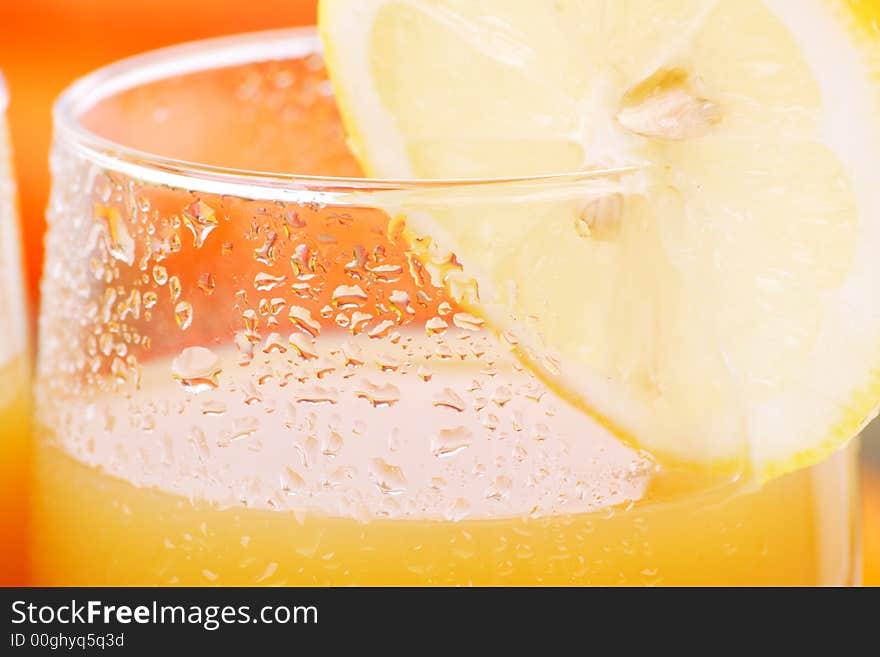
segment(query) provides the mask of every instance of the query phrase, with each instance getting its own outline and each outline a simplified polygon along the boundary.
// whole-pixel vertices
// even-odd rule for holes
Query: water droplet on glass
[[[298,472],[289,466],[287,466],[282,471],[280,476],[281,488],[284,492],[293,493],[300,491],[306,487],[306,481]]]
[[[274,316],[279,314],[283,310],[286,305],[286,300],[281,297],[273,297],[269,302],[269,312]]]
[[[204,431],[198,427],[193,427],[190,432],[189,441],[198,460],[203,463],[207,461],[210,453]]]
[[[202,201],[197,201],[188,206],[183,212],[183,221],[185,226],[190,230],[193,235],[193,246],[196,248],[201,248],[209,234],[216,228],[219,222],[213,209]]]
[[[373,316],[369,314],[356,311],[352,313],[349,327],[349,331],[354,335],[358,335],[365,330],[369,321]]]
[[[224,438],[218,443],[222,445],[227,445],[231,442],[252,436],[259,428],[259,420],[255,417],[246,417],[233,420],[230,430],[224,434]]]
[[[175,307],[175,319],[181,330],[185,330],[189,328],[192,322],[193,314],[192,306],[189,302],[181,301]]]
[[[112,257],[130,266],[134,263],[135,255],[135,243],[129,232],[125,222],[117,208],[104,206],[96,206],[96,218],[102,227],[102,232],[107,250]]]
[[[410,304],[410,296],[406,291],[396,290],[389,295],[388,300],[400,318],[403,314],[407,314],[411,315],[416,313]]]
[[[398,281],[404,269],[400,265],[392,264],[383,264],[371,268],[367,268],[369,272],[373,274],[377,279],[386,282],[394,282]]]
[[[336,404],[338,400],[338,392],[336,388],[318,385],[309,385],[297,390],[296,393],[296,401],[301,403],[318,404]]]
[[[365,361],[362,348],[358,344],[348,341],[342,344],[341,350],[344,358],[345,358],[345,366],[354,366],[354,367],[363,365]]]
[[[322,449],[322,453],[327,456],[336,456],[342,448],[344,444],[344,441],[341,435],[336,431],[331,430],[325,440]]]
[[[380,458],[371,459],[370,468],[370,473],[380,491],[385,494],[390,495],[396,495],[404,492],[407,482],[402,469],[398,466],[392,465]]]
[[[401,359],[394,355],[389,353],[382,353],[376,356],[376,364],[381,371],[386,372],[398,371],[403,363]]]
[[[307,360],[317,358],[317,350],[314,339],[307,336],[302,333],[297,332],[290,335],[288,341],[290,346],[303,358]]]
[[[226,411],[226,404],[217,400],[208,400],[203,403],[201,407],[201,413],[204,415],[223,415]]]
[[[484,320],[468,313],[457,313],[453,315],[453,322],[455,326],[461,329],[473,331],[477,331],[482,328],[484,324]]]
[[[463,412],[467,406],[463,399],[451,388],[447,387],[434,397],[432,404],[436,407],[444,407],[449,408],[458,412]]]
[[[510,389],[505,386],[499,386],[491,397],[491,401],[500,407],[504,406],[513,398]]]
[[[394,404],[400,400],[400,391],[396,386],[390,383],[382,384],[376,384],[367,380],[363,380],[355,391],[355,395],[359,398],[365,399],[371,403],[374,407],[389,406]]]
[[[479,301],[479,288],[476,280],[465,275],[457,271],[449,273],[446,277],[445,281],[452,299],[460,305],[471,306],[477,305]]]
[[[314,365],[314,373],[317,378],[321,379],[335,372],[336,368],[333,364],[325,359],[321,359]]]
[[[384,320],[378,324],[368,333],[368,337],[376,339],[386,337],[388,335],[395,325],[391,320]]]
[[[447,457],[458,453],[465,449],[469,446],[472,434],[466,427],[461,426],[449,429],[440,429],[431,442],[431,449],[433,454],[438,457]]]
[[[220,358],[210,350],[203,347],[186,347],[172,362],[172,375],[187,390],[198,393],[210,389],[216,388],[218,384],[217,378],[221,371]]]
[[[113,350],[113,343],[114,345],[113,335],[109,333],[102,333],[98,339],[98,349],[106,356],[110,356]]]
[[[439,335],[444,333],[448,329],[448,325],[446,321],[439,317],[435,317],[428,320],[425,324],[426,331],[428,335]]]
[[[161,286],[166,284],[168,280],[168,275],[167,270],[164,266],[160,265],[155,265],[153,268],[153,278],[157,285]]]
[[[207,295],[210,296],[213,292],[216,286],[214,276],[210,273],[202,273],[197,282],[198,287]]]
[[[268,231],[263,245],[259,248],[254,250],[254,259],[263,264],[270,265],[274,264],[276,256],[275,253],[275,247],[278,237],[277,233],[273,231]]]
[[[462,520],[469,515],[471,509],[471,505],[466,499],[459,497],[455,501],[447,510],[445,514],[446,519],[455,522]]]
[[[305,244],[300,244],[295,247],[290,260],[292,269],[296,277],[302,281],[307,281],[313,279],[316,273],[316,255],[313,254],[309,246]]]
[[[368,298],[366,294],[359,285],[348,286],[346,285],[339,285],[333,292],[331,297],[333,305],[342,310],[358,307]]]
[[[288,318],[293,324],[312,337],[316,337],[320,334],[321,326],[319,322],[313,318],[310,311],[303,307],[296,305],[292,305],[289,311]]]
[[[275,276],[265,272],[257,273],[254,279],[254,287],[259,291],[269,291],[283,284],[286,280],[286,276]]]
[[[143,304],[145,309],[149,309],[155,306],[158,300],[157,293],[150,291],[143,293]]]
[[[274,352],[284,353],[287,351],[284,340],[278,332],[272,332],[267,336],[262,349],[263,353],[268,354]]]
[[[179,298],[182,290],[180,281],[177,275],[169,277],[168,286],[170,297],[172,302],[176,302]]]
[[[512,490],[513,484],[512,480],[508,476],[500,475],[495,478],[486,491],[486,498],[489,499],[498,501],[508,498]]]

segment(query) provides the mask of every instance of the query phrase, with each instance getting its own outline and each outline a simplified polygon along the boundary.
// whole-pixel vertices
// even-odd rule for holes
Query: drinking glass
[[[454,256],[407,234],[407,221],[421,213],[453,212],[478,224],[483,213],[506,211],[513,221],[627,192],[637,172],[602,171],[529,179],[437,181],[366,180],[348,148],[314,32],[293,30],[222,39],[168,49],[115,64],[76,83],[57,103],[36,390],[39,438],[32,556],[39,584],[396,584],[847,584],[857,580],[853,512],[856,444],[824,462],[758,487],[732,480],[707,482],[628,446],[551,390],[519,361],[516,336],[495,333],[467,308],[478,286],[461,271]]]
[[[2,74],[0,77],[0,314],[4,318],[0,323],[0,428],[0,518],[4,539],[0,545],[0,585],[22,585],[26,580],[26,518],[29,444],[29,358],[27,353],[25,304],[24,300],[20,241],[6,112],[8,97]]]

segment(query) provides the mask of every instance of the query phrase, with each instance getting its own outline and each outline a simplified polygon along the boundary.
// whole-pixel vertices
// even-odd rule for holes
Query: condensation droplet
[[[189,328],[192,322],[193,316],[192,306],[189,302],[181,301],[175,307],[175,319],[181,330],[185,330]]]
[[[213,292],[216,286],[214,276],[210,273],[202,273],[197,282],[198,287],[207,295],[210,296]]]
[[[375,339],[387,337],[388,335],[395,325],[391,320],[383,320],[367,333],[368,337]]]
[[[230,430],[224,434],[224,438],[218,443],[222,445],[238,440],[252,436],[259,428],[259,421],[257,417],[250,416],[233,420]]]
[[[464,401],[452,388],[446,387],[434,397],[432,404],[436,407],[445,407],[459,412],[463,412],[467,406]]]
[[[125,222],[117,208],[107,208],[107,212],[105,213],[107,225],[107,238],[106,243],[108,251],[112,257],[125,263],[130,266],[134,263],[135,255],[135,241],[131,236]]]
[[[316,273],[316,257],[312,252],[309,246],[305,244],[300,244],[295,247],[290,260],[292,269],[296,278],[302,281],[312,280]]]
[[[466,427],[461,426],[449,429],[440,429],[431,442],[431,449],[433,454],[438,457],[447,457],[458,453],[465,449],[469,446],[472,434]]]
[[[176,302],[180,297],[182,289],[179,277],[175,275],[170,277],[168,282],[168,286],[170,297],[172,302]]]
[[[273,332],[267,336],[262,349],[263,353],[268,354],[274,352],[285,353],[287,350],[283,339],[279,333]]]
[[[448,328],[448,323],[440,317],[435,317],[428,320],[425,324],[425,328],[428,335],[439,335],[444,333]]]
[[[331,299],[334,306],[343,310],[357,307],[361,305],[368,297],[361,287],[357,285],[350,286],[344,285],[340,285],[333,291]]]
[[[199,461],[203,463],[207,461],[210,453],[207,441],[203,430],[198,427],[192,427],[189,438],[189,442]]]
[[[390,264],[383,264],[368,269],[377,279],[386,282],[394,282],[398,281],[403,270],[400,265]]]
[[[338,401],[338,392],[336,388],[318,385],[309,385],[301,388],[296,391],[296,401],[300,403],[319,404],[336,404]]]
[[[190,230],[193,235],[193,246],[196,248],[201,248],[209,234],[216,228],[219,222],[213,209],[202,201],[196,201],[183,210],[183,221],[185,226]]]
[[[510,389],[505,386],[499,386],[491,397],[491,401],[500,407],[504,407],[513,398]]]
[[[201,407],[201,413],[204,415],[223,415],[227,410],[226,404],[218,400],[208,400],[203,403]]]
[[[154,280],[156,284],[161,286],[166,284],[168,280],[168,275],[167,270],[164,266],[160,265],[155,265],[152,271]]]
[[[254,250],[254,259],[259,262],[266,265],[273,265],[276,257],[275,252],[275,246],[278,239],[277,233],[273,231],[267,231],[264,243],[260,248]]]
[[[397,403],[400,399],[400,391],[395,385],[390,383],[382,384],[376,384],[367,380],[363,380],[355,391],[356,396],[370,402],[374,407],[389,406]]]
[[[454,301],[460,305],[471,306],[477,305],[480,301],[478,284],[476,280],[462,274],[461,272],[455,271],[448,274],[445,281],[451,297]]]
[[[445,514],[446,519],[455,522],[462,520],[468,516],[471,509],[471,505],[466,499],[459,497],[454,502],[447,510]]]
[[[362,348],[358,344],[348,341],[342,344],[341,350],[344,358],[345,358],[345,366],[354,366],[354,367],[363,365],[365,361]]]
[[[313,318],[310,311],[303,307],[296,305],[292,305],[289,311],[288,318],[294,325],[312,337],[316,337],[320,334],[321,326],[319,322]]]
[[[289,337],[288,341],[290,346],[303,358],[308,360],[317,358],[317,351],[314,339],[311,338],[301,333],[292,333]]]
[[[486,490],[486,498],[489,499],[498,501],[508,498],[512,490],[513,484],[512,480],[508,477],[504,475],[498,475]]]
[[[218,384],[217,379],[222,370],[219,357],[209,349],[202,347],[186,347],[172,362],[172,375],[187,390],[197,393],[206,390],[216,388]]]
[[[286,305],[286,300],[281,297],[273,297],[269,302],[269,312],[274,316],[279,314],[283,310]]]
[[[324,441],[322,448],[322,453],[327,456],[336,456],[342,448],[344,444],[344,441],[341,435],[336,431],[331,430]]]
[[[415,312],[410,303],[410,296],[406,291],[396,290],[389,295],[388,300],[400,318],[404,314],[413,315]]]
[[[365,330],[368,323],[372,318],[373,316],[369,314],[356,311],[351,314],[351,321],[348,329],[353,335],[357,335],[361,333]]]
[[[282,471],[280,476],[281,488],[285,493],[295,493],[302,490],[306,487],[306,481],[296,470],[289,466],[287,466]]]
[[[401,359],[394,355],[387,353],[382,353],[376,356],[376,364],[382,372],[398,371],[403,363]]]
[[[455,326],[461,329],[473,331],[477,331],[481,329],[485,323],[484,320],[469,313],[457,313],[453,315],[453,322]]]
[[[254,287],[259,291],[269,291],[281,285],[286,281],[286,277],[282,275],[276,276],[270,274],[266,272],[261,272],[256,274],[254,280]]]
[[[385,494],[390,495],[397,495],[405,491],[407,482],[402,469],[398,466],[387,463],[384,459],[378,458],[373,458],[370,464],[370,473],[380,491]]]

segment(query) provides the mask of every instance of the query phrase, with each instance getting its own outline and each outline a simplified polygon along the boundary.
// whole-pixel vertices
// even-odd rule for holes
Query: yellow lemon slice
[[[563,395],[652,451],[695,465],[748,464],[759,479],[817,462],[858,432],[880,404],[880,93],[876,79],[878,50],[848,1],[831,0],[321,0],[320,25],[327,63],[355,153],[373,176],[434,178],[505,177],[614,168],[616,175],[571,177],[556,198],[526,193],[503,200],[491,191],[477,191],[463,203],[411,194],[395,209],[405,214],[410,238],[445,284],[469,289],[463,302],[516,345],[523,360]],[[442,267],[450,251],[461,268]]]

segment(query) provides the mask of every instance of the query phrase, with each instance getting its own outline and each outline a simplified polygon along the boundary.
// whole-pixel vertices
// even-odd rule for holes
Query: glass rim
[[[343,193],[433,190],[472,188],[519,187],[525,183],[534,192],[536,184],[547,183],[554,188],[565,187],[581,182],[601,180],[636,172],[636,166],[513,177],[430,179],[408,178],[366,178],[305,175],[292,172],[269,172],[218,166],[170,157],[133,148],[100,136],[84,126],[78,118],[102,99],[143,84],[170,77],[242,64],[299,57],[322,52],[321,43],[314,26],[254,32],[194,41],[155,50],[120,60],[98,69],[75,81],[63,91],[53,106],[54,142],[71,146],[88,159],[108,170],[118,172],[149,183],[218,194],[303,201],[303,195],[312,192],[310,200],[323,201]]]

